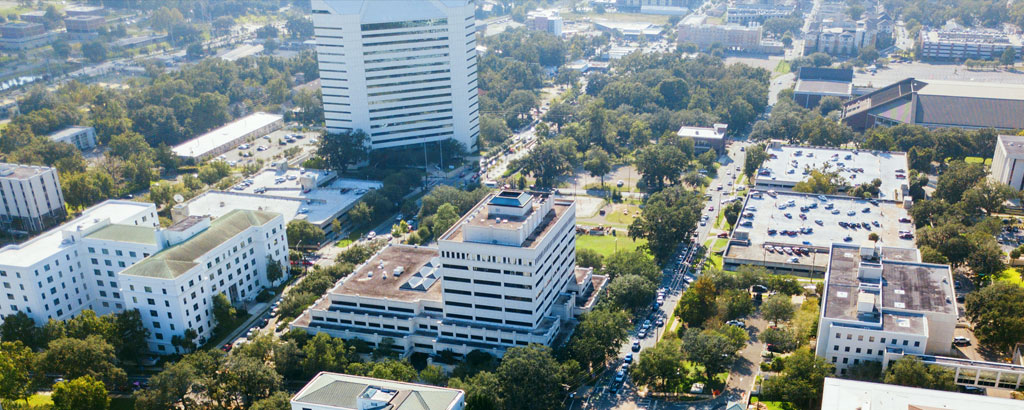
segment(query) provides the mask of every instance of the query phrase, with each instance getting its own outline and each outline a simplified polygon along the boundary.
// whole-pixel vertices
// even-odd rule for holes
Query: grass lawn
[[[48,406],[52,406],[53,403],[51,395],[45,394],[34,394],[27,399],[29,405],[33,407]]]
[[[349,245],[354,242],[353,239],[349,238],[345,238],[340,240],[336,242],[336,246],[342,248],[343,248]]]
[[[618,225],[629,226],[635,218],[633,215],[641,211],[637,205],[615,205],[611,213],[606,213],[605,219],[610,223]],[[623,210],[625,210],[626,214],[623,214]]]
[[[1016,284],[1019,286],[1024,286],[1024,280],[1022,280],[1020,273],[1014,268],[1008,268],[1001,272],[995,280],[1008,282]]]
[[[646,243],[646,239],[639,239],[634,241],[624,234],[617,236],[613,236],[607,235],[603,236],[589,235],[577,235],[577,249],[592,249],[604,256],[612,255],[616,250],[634,250],[639,246]]]
[[[765,402],[760,402],[766,406],[768,410],[795,410],[798,408],[794,404],[790,402],[772,401],[767,401]]]
[[[967,163],[974,163],[987,165],[991,165],[991,159],[989,158],[973,157],[965,157],[964,161]]]
[[[785,74],[790,73],[791,70],[790,65],[790,61],[787,61],[783,59],[778,61],[778,66],[775,66],[775,73],[780,74]]]

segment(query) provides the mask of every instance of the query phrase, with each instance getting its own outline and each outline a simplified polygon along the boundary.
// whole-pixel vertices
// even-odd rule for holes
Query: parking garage
[[[870,240],[872,233],[877,234],[879,245],[914,248],[913,225],[907,211],[898,201],[870,200],[847,197],[757,190],[748,195],[723,257],[724,269],[733,270],[742,265],[755,265],[764,266],[779,273],[824,273],[827,266],[829,249],[832,243],[860,244]]]

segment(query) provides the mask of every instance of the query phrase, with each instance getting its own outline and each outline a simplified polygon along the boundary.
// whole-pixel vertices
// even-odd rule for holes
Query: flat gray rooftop
[[[1001,145],[1007,153],[1008,156],[1017,156],[1024,155],[1024,136],[1010,135],[998,135],[997,143]]]
[[[795,88],[795,92],[800,93],[823,94],[825,95],[848,96],[852,95],[852,82],[820,80],[811,80],[799,79]]]
[[[901,186],[907,184],[908,161],[905,153],[897,152],[862,151],[841,149],[782,145],[776,148],[769,146],[766,150],[768,156],[755,178],[755,182],[758,186],[788,188],[805,179],[812,169],[820,169],[827,163],[832,171],[836,169],[849,186],[853,186],[878,179],[882,181],[879,198],[891,200],[902,200]]]
[[[774,197],[762,192],[759,199],[755,191],[747,199],[733,235],[734,239],[746,235],[749,240],[749,246],[733,241],[726,250],[724,258],[768,263],[790,263],[791,258],[797,257],[795,264],[816,267],[816,271],[823,271],[827,263],[827,252],[832,243],[862,244],[872,232],[879,235],[879,244],[885,246],[914,247],[913,239],[901,239],[898,234],[900,230],[914,231],[913,223],[899,222],[900,218],[909,221],[909,214],[899,203],[887,201],[877,201],[878,205],[873,205],[870,201],[842,196],[824,196],[825,200],[818,199],[818,195],[788,192],[780,192]],[[795,247],[817,250],[810,255],[798,256],[777,251],[774,247]],[[841,222],[869,223],[870,229],[839,226]],[[781,231],[795,231],[797,234],[785,235]]]
[[[837,244],[831,250],[823,304],[825,317],[843,320],[881,323],[884,329],[904,333],[927,334],[927,326],[924,314],[931,313],[956,314],[956,309],[950,269],[947,265],[937,265],[918,262],[915,249],[881,248],[881,258],[863,260],[860,246]],[[872,295],[876,310],[868,314],[858,312],[858,297],[862,291]],[[865,263],[881,267],[881,280],[862,278],[860,272]]]

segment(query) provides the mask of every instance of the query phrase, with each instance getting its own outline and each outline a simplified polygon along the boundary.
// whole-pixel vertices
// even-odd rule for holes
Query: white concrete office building
[[[94,127],[84,126],[72,126],[49,135],[50,140],[57,142],[63,142],[73,145],[83,151],[94,148],[97,144],[96,133]]]
[[[50,319],[67,320],[88,308],[100,315],[138,308],[150,333],[148,348],[156,354],[174,353],[171,338],[190,328],[196,329],[200,343],[212,333],[212,296],[224,292],[232,302],[251,300],[264,288],[271,285],[266,279],[267,256],[283,264],[288,254],[282,215],[256,211],[234,211],[216,219],[193,217],[165,229],[160,229],[155,205],[147,203],[111,200],[86,210],[81,217],[21,244],[9,245],[0,250],[0,319],[23,311],[40,325]]]
[[[384,338],[392,338],[403,355],[415,352],[434,353],[450,349],[458,357],[477,349],[500,355],[509,347],[534,343],[549,345],[572,318],[592,308],[606,280],[588,269],[575,268],[575,201],[514,191],[505,191],[488,196],[438,239],[438,247],[391,246],[383,249],[317,302],[290,326],[313,332],[326,332],[336,337],[359,338],[376,347]]]
[[[11,231],[30,232],[39,232],[62,221],[66,216],[63,196],[57,170],[51,167],[0,163],[0,228]]]
[[[351,0],[313,0],[312,5],[326,124],[330,132],[341,132],[358,129],[367,132],[369,149],[393,148],[451,139],[460,142],[471,152],[476,149],[479,132],[475,6],[471,0],[411,0],[389,1]]]
[[[1006,135],[999,135],[998,137],[990,170],[992,179],[1010,186],[1018,190],[1024,190],[1024,136]]]
[[[870,241],[858,246],[835,244],[831,247],[829,267],[825,277],[824,296],[817,335],[816,354],[834,364],[838,374],[845,375],[850,367],[866,361],[883,362],[887,351],[911,354],[933,354],[944,355],[949,354],[958,315],[950,266],[922,263],[917,249],[880,247]]]

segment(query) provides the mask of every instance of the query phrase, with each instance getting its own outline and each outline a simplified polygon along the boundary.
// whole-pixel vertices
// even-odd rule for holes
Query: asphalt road
[[[760,353],[764,346],[752,335],[749,345],[741,351],[733,367],[724,393],[713,399],[701,402],[670,402],[641,397],[627,378],[617,393],[612,393],[611,389],[615,382],[615,373],[621,366],[626,355],[632,353],[635,360],[640,354],[632,352],[632,343],[640,341],[641,350],[654,346],[659,338],[663,336],[667,328],[652,326],[658,317],[668,319],[687,283],[682,279],[687,276],[695,277],[700,275],[700,261],[696,261],[696,246],[687,246],[685,251],[681,242],[677,255],[663,270],[664,275],[661,287],[667,289],[665,301],[657,310],[649,312],[637,320],[628,340],[620,349],[619,356],[608,370],[593,383],[583,386],[577,390],[575,398],[567,403],[570,409],[676,409],[709,410],[723,408],[730,401],[746,397],[753,385],[760,360]],[[747,142],[734,142],[728,149],[728,155],[720,158],[719,172],[712,180],[708,191],[712,196],[704,205],[703,214],[708,216],[708,223],[697,228],[695,241],[698,245],[722,231],[712,228],[722,199],[735,194],[735,186],[729,186],[729,182],[734,181],[737,175],[736,166],[741,166],[745,158]],[[637,336],[644,319],[651,320],[653,333],[641,339]],[[763,328],[765,324],[757,318],[748,320],[748,325],[755,329]],[[719,185],[724,186],[721,191],[714,189]]]

